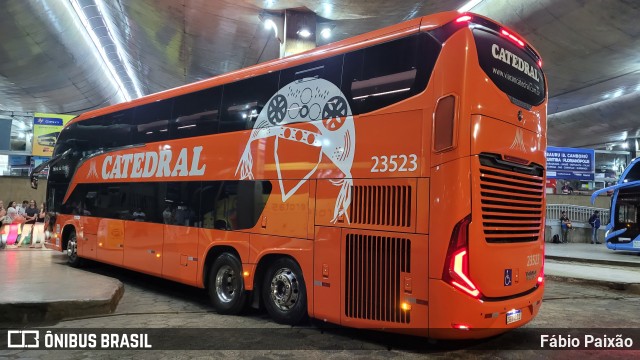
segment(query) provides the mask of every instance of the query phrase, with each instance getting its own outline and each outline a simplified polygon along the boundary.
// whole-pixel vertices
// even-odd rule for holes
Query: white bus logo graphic
[[[7,340],[8,348],[39,348],[39,330],[9,330],[7,334]],[[31,334],[33,336],[27,336]]]

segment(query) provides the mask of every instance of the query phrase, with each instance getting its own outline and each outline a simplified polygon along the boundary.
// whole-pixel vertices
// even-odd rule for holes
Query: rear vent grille
[[[527,166],[505,162],[495,155],[484,154],[480,156],[480,181],[483,227],[486,241],[490,243],[508,243],[537,241],[541,230],[543,210],[542,206],[544,193],[543,168],[537,164]]]
[[[352,204],[349,208],[349,216],[352,223],[358,224],[388,226],[407,227],[411,226],[411,187],[404,185],[381,186],[369,185],[353,186],[353,199]]]
[[[411,240],[407,239],[368,235],[348,234],[346,240],[345,311],[347,317],[398,323],[410,323],[410,314],[401,309],[401,293],[403,288],[401,273],[410,273]]]

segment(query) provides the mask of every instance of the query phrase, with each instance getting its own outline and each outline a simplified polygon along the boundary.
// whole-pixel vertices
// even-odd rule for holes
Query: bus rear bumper
[[[634,242],[640,241],[638,240],[634,240],[626,243],[618,243],[606,242],[606,245],[608,249],[614,250],[625,251],[640,252],[640,247],[634,247]]]
[[[430,279],[429,329],[430,327],[429,337],[437,339],[474,339],[490,337],[524,325],[531,321],[538,313],[541,307],[544,290],[544,283],[531,293],[516,298],[497,301],[484,301],[473,298],[455,289],[444,281],[436,279]],[[507,313],[520,311],[521,319],[507,324]]]

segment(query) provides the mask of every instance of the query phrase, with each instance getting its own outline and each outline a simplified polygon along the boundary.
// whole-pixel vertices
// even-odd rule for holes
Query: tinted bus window
[[[169,124],[171,117],[173,105],[173,100],[165,100],[139,106],[135,109],[134,117],[135,133],[133,143],[140,144],[168,140],[172,137],[169,131]]]
[[[173,138],[182,138],[214,134],[218,132],[219,128],[220,109],[222,94],[222,87],[218,87],[197,92],[181,96],[175,99],[172,118],[175,120],[172,127],[173,134]]]
[[[490,30],[483,28],[474,28],[473,33],[476,43],[479,63],[482,69],[498,88],[509,96],[518,106],[518,100],[530,106],[540,105],[545,99],[545,87],[543,74],[535,59],[524,49]]]
[[[204,228],[224,230],[235,230],[246,229],[254,227],[267,202],[272,190],[272,184],[268,181],[220,181],[216,182],[203,182],[200,195],[201,199],[201,220]]]
[[[163,223],[169,225],[192,226],[196,226],[197,219],[199,215],[200,207],[200,197],[199,197],[201,182],[169,182],[160,185],[160,193],[164,193],[164,207],[162,213]]]
[[[345,55],[342,90],[350,103],[354,114],[366,113],[392,104],[417,94],[424,90],[440,50],[439,44],[427,34],[420,34],[381,44],[353,52]]]
[[[247,79],[233,83],[224,86],[222,109],[222,116],[220,124],[220,132],[227,132],[252,129],[258,115],[267,102],[278,90],[279,72],[272,73]]]
[[[343,62],[344,55],[340,55],[325,59],[313,62],[287,69],[281,71],[280,80],[280,88],[285,86],[294,81],[306,78],[320,78],[331,82],[339,88],[340,88]]]

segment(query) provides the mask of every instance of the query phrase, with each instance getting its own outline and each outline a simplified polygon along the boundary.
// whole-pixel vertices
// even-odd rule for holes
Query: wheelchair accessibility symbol
[[[511,286],[512,282],[512,269],[505,269],[504,274],[504,286]]]

